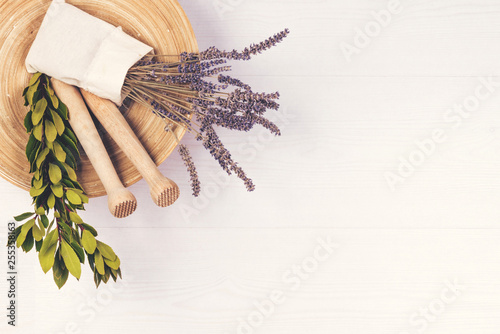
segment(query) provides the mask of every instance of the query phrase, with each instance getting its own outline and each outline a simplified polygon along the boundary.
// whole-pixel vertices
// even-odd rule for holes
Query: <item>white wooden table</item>
[[[144,333],[207,334],[251,333],[288,334],[335,334],[499,333],[500,325],[500,2],[493,0],[391,0],[291,0],[180,0],[193,26],[200,47],[241,48],[288,27],[292,32],[282,45],[248,62],[234,65],[234,74],[261,91],[280,90],[282,109],[274,118],[284,134],[273,139],[261,128],[244,135],[221,131],[221,136],[258,187],[254,193],[247,193],[239,179],[222,175],[216,162],[191,137],[184,138],[193,153],[204,188],[200,199],[191,198],[187,175],[179,157],[174,153],[160,169],[179,184],[183,195],[173,207],[161,210],[150,201],[147,185],[142,181],[131,187],[140,204],[133,216],[120,221],[109,215],[105,198],[92,199],[82,217],[99,229],[102,240],[112,245],[121,258],[124,281],[95,288],[87,265],[79,283],[72,277],[60,292],[49,275],[42,274],[35,253],[19,253],[18,326],[14,331],[2,315],[1,333]],[[7,221],[30,207],[30,195],[0,179],[0,244],[5,244]],[[0,304],[5,313],[7,298],[6,269],[1,271]],[[7,261],[5,248],[0,248],[2,269]]]

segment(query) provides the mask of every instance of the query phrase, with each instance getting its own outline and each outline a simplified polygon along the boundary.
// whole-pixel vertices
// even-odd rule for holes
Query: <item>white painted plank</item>
[[[179,158],[175,154],[159,168],[180,184],[183,194],[174,207],[163,209],[153,206],[144,181],[130,187],[139,200],[139,207],[132,217],[120,221],[109,216],[105,198],[92,199],[82,217],[98,228],[102,240],[112,245],[122,259],[125,281],[95,290],[86,267],[80,283],[73,279],[59,292],[49,275],[42,274],[35,254],[20,254],[19,313],[20,327],[13,331],[0,321],[1,333],[139,333],[236,333],[250,315],[259,320],[255,303],[262,304],[273,290],[283,291],[286,299],[248,333],[419,333],[499,333],[499,210],[499,95],[497,91],[455,129],[443,118],[447,110],[475,93],[481,76],[500,81],[499,55],[500,4],[493,0],[401,1],[404,10],[351,62],[347,62],[339,49],[342,42],[352,42],[356,27],[363,28],[372,20],[371,13],[387,7],[386,0],[322,1],[234,0],[192,1],[180,0],[192,23],[202,49],[214,44],[223,48],[243,47],[288,26],[293,32],[279,48],[234,67],[234,73],[259,90],[281,90],[283,108],[290,117],[277,120],[285,135],[271,140],[258,128],[246,137],[222,131],[224,141],[258,185],[255,193],[247,194],[238,179],[214,177],[220,168],[199,146],[191,149],[206,187],[205,200],[190,198],[186,175]],[[436,128],[443,129],[448,137],[417,170],[392,192],[383,173],[397,170],[399,157],[407,158],[419,147],[414,143],[428,138]],[[292,292],[291,265],[311,262],[319,238],[331,236],[340,246]],[[0,179],[0,226],[30,206],[29,195]],[[442,293],[449,279],[467,287],[453,302],[444,302]],[[6,280],[0,279],[0,303],[6,303]],[[230,4],[228,11],[219,16],[214,4]],[[433,308],[437,315],[418,316],[421,308]],[[5,248],[0,248],[1,264],[6,260]],[[5,241],[5,228],[1,228],[0,243]],[[443,296],[454,299],[449,291]]]
[[[124,281],[113,288],[111,284],[95,291],[86,269],[79,284],[73,278],[61,292],[57,292],[50,277],[42,274],[34,257],[27,255],[22,258],[18,290],[21,294],[23,305],[19,318],[22,323],[20,330],[34,326],[45,333],[60,333],[68,322],[74,323],[85,332],[100,332],[105,326],[108,333],[131,333],[143,330],[182,333],[237,333],[238,325],[254,315],[259,323],[259,305],[264,305],[270,310],[260,325],[252,326],[256,333],[302,333],[308,329],[314,333],[336,332],[343,333],[361,333],[369,329],[371,333],[414,332],[423,325],[423,316],[413,316],[421,308],[428,308],[436,314],[435,321],[427,321],[429,333],[449,332],[460,333],[494,333],[500,324],[498,319],[500,288],[498,281],[498,251],[499,230],[390,230],[368,229],[361,231],[334,229],[165,229],[155,228],[123,229],[102,229],[102,239],[114,245],[123,262]],[[283,292],[281,303],[269,304],[268,299],[273,290]],[[447,288],[447,281],[457,286],[456,295]],[[411,316],[420,325],[409,323]],[[333,245],[330,252],[324,243]],[[293,270],[294,265],[302,269]]]
[[[377,24],[371,12],[388,11],[390,0],[364,1],[237,1],[220,15],[215,4],[232,2],[231,1],[181,1],[189,17],[195,18],[193,25],[202,49],[214,44],[224,48],[243,47],[249,43],[258,41],[284,27],[289,27],[292,31],[290,38],[267,59],[272,59],[262,66],[260,74],[273,73],[290,75],[289,64],[294,64],[295,72],[305,75],[405,75],[432,76],[483,75],[500,72],[499,58],[500,52],[498,41],[500,26],[500,4],[493,0],[472,1],[468,0],[450,1],[399,1],[401,10],[398,14],[392,15],[387,26],[382,28],[376,36],[357,42],[359,30],[372,29]],[[348,43],[360,51],[347,60],[341,49],[342,43]],[[275,58],[286,59],[277,65]]]

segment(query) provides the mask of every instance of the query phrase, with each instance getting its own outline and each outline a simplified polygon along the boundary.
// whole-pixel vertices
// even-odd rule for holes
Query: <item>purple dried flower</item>
[[[223,58],[237,60],[247,60],[251,59],[251,56],[256,55],[276,45],[282,41],[290,33],[289,29],[285,29],[279,33],[258,44],[253,44],[249,47],[245,48],[241,53],[236,50],[232,50],[231,52],[223,51],[218,49],[213,46],[204,51],[200,53],[200,60],[210,60]]]
[[[281,132],[278,126],[272,122],[265,118],[259,115],[253,115],[252,117],[255,123],[262,125],[263,127],[267,129],[272,133],[278,136],[282,135],[281,134]]]
[[[215,131],[214,126],[218,126],[233,130],[248,131],[255,125],[261,125],[275,135],[282,134],[276,125],[264,117],[266,110],[278,110],[279,105],[276,101],[279,97],[279,93],[254,93],[250,86],[237,79],[224,74],[232,68],[226,65],[228,60],[246,60],[278,44],[290,33],[286,29],[260,43],[251,45],[240,52],[236,50],[226,51],[211,47],[200,53],[181,53],[178,57],[178,61],[168,62],[153,60],[155,56],[146,56],[128,71],[123,90],[134,100],[149,106],[155,114],[170,121],[170,124],[185,126],[205,148],[228,174],[235,174],[244,181],[247,190],[251,191],[255,188],[251,179],[247,177],[242,168],[235,162]],[[178,150],[189,172],[194,196],[200,193],[200,185],[195,168],[186,146],[179,144]]]
[[[248,191],[254,191],[255,189],[255,187],[252,180],[246,176],[246,175],[242,168],[236,165],[238,164],[234,163],[235,164],[231,165],[231,169],[239,178],[243,180],[246,187]]]
[[[199,181],[197,172],[191,156],[188,149],[185,145],[179,143],[178,147],[178,151],[190,175],[190,179],[191,185],[193,192],[193,196],[198,197],[200,193],[201,188],[200,187],[200,181]]]
[[[221,83],[230,85],[238,87],[248,91],[251,91],[251,87],[248,85],[242,82],[238,79],[232,78],[232,77],[220,74],[218,77],[218,82]]]

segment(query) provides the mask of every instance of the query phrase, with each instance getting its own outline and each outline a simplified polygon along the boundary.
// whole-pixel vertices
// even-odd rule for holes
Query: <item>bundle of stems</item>
[[[17,227],[9,237],[7,246],[11,247],[15,244],[26,252],[36,249],[42,270],[46,273],[52,269],[54,281],[59,288],[63,287],[70,274],[80,280],[81,266],[87,257],[97,288],[101,282],[108,283],[110,276],[115,282],[121,275],[120,260],[111,247],[96,239],[98,233],[91,225],[84,223],[78,212],[89,200],[78,180],[76,172],[77,162],[80,157],[78,146],[79,142],[69,123],[69,112],[65,104],[57,97],[48,76],[39,72],[33,75],[23,93],[26,106],[30,106],[24,120],[24,125],[29,136],[26,146],[26,155],[32,175],[30,195],[33,199],[34,210],[14,217],[17,222],[26,221]]]
[[[229,175],[233,173],[243,180],[248,191],[255,190],[253,182],[233,159],[213,127],[220,126],[231,130],[248,131],[257,123],[276,135],[281,135],[279,128],[265,117],[266,110],[279,110],[279,105],[276,101],[279,97],[279,93],[255,93],[250,86],[237,79],[224,74],[232,69],[226,64],[231,60],[246,60],[278,44],[290,33],[287,28],[260,43],[253,44],[241,51],[226,51],[211,47],[201,53],[183,53],[179,55],[147,55],[129,70],[124,83],[124,93],[135,102],[145,105],[166,122],[165,130],[175,135],[172,130],[174,126],[184,127],[196,137]],[[198,196],[200,192],[200,184],[196,169],[186,146],[178,142],[178,150],[190,174],[193,195]]]

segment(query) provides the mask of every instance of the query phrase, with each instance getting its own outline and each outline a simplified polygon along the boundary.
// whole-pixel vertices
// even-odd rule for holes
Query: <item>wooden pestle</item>
[[[162,175],[153,161],[115,104],[109,100],[101,98],[91,93],[81,89],[82,96],[93,113],[102,125],[130,160],[149,185],[151,197],[156,204],[161,207],[165,207],[174,203],[179,196],[180,191],[177,185],[171,180]]]
[[[79,91],[76,87],[67,84],[56,79],[52,78],[51,83],[57,95],[68,108],[70,124],[103,185],[108,195],[108,206],[110,211],[115,217],[122,218],[127,216],[134,212],[137,206],[137,201],[133,194],[123,186],[116,172],[108,154]]]

